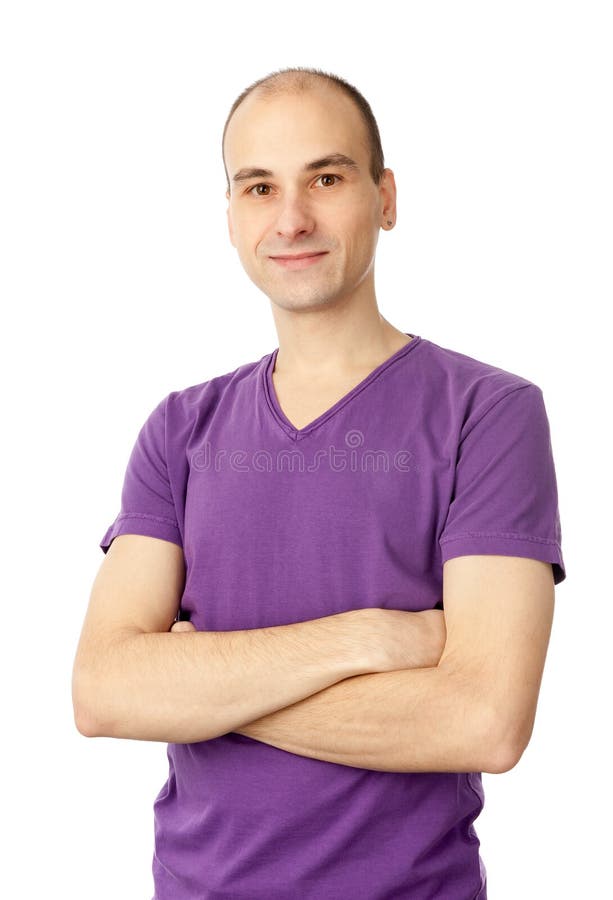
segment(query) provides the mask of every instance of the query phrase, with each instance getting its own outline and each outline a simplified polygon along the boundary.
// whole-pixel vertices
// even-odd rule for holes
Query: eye
[[[341,177],[334,174],[333,174],[328,173],[323,175],[319,176],[318,180],[321,178],[333,178],[340,182],[341,178]],[[328,185],[331,186],[335,186],[333,185]]]
[[[270,185],[263,183],[259,183],[246,190],[247,195],[262,196],[268,196],[268,194],[258,192],[256,189],[262,187],[269,188]],[[323,178],[336,179],[336,181],[342,181],[342,177],[335,174],[327,173],[318,177],[317,180],[318,181]],[[330,185],[324,185],[324,187],[333,187],[334,184]]]
[[[247,194],[250,195],[259,187],[269,187],[269,185],[261,183],[255,185],[251,188],[246,191]],[[259,194],[258,192],[257,196],[267,196],[264,194]]]

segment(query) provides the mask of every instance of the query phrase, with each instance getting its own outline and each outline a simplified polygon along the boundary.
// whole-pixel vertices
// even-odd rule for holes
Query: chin
[[[310,310],[330,305],[334,302],[332,297],[328,294],[323,296],[318,294],[312,294],[301,295],[297,293],[293,295],[287,293],[280,295],[275,291],[267,294],[272,303],[281,308],[292,311]]]

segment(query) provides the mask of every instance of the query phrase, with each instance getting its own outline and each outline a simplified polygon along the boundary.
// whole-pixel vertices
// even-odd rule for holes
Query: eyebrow
[[[303,170],[305,172],[315,171],[323,168],[332,167],[341,167],[357,173],[361,170],[355,161],[349,157],[341,153],[333,153],[312,161],[304,165]],[[267,177],[271,177],[275,174],[270,170],[257,167],[244,167],[237,171],[232,178],[232,183],[239,183],[254,178]]]

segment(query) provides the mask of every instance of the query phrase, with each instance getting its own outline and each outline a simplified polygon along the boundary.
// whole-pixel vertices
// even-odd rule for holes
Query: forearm
[[[313,620],[268,628],[225,632],[130,633],[112,641],[99,655],[96,670],[79,675],[77,693],[83,698],[84,720],[88,722],[82,732],[90,735],[181,743],[209,740],[277,710],[287,707],[344,679],[369,670],[359,639],[360,633],[353,629],[350,612]]]
[[[237,729],[239,733],[295,754],[354,767],[391,772],[464,771],[490,771],[493,753],[489,716],[479,698],[473,695],[468,686],[453,678],[450,672],[437,666],[366,674],[350,677],[296,703]]]

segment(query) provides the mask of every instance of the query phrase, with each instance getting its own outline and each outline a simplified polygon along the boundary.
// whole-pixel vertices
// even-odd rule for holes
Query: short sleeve
[[[121,510],[106,531],[99,545],[106,554],[113,539],[120,534],[137,534],[165,539],[183,546],[182,538],[177,520],[167,462],[166,447],[166,408],[169,397],[165,397],[149,415],[140,430],[130,455],[124,477],[121,498]]]
[[[453,494],[439,542],[443,562],[457,556],[487,554],[527,557],[551,563],[555,585],[564,580],[566,575],[561,546],[561,533],[556,476],[551,444],[549,424],[541,389],[531,382],[505,394],[476,419],[460,439],[456,461]]]

